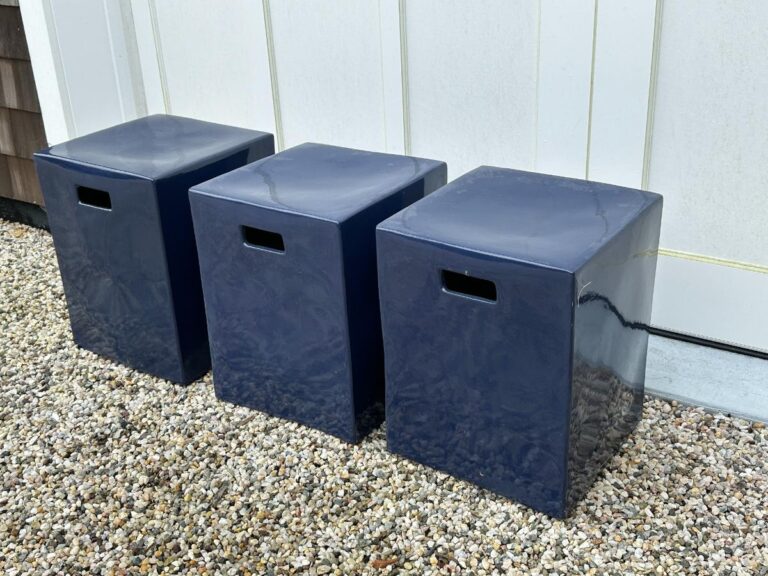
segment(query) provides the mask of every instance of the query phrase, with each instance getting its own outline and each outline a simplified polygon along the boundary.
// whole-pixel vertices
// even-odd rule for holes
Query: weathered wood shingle
[[[46,141],[28,49],[17,0],[0,0],[0,196],[42,205],[43,201],[32,158],[34,152],[45,146]]]

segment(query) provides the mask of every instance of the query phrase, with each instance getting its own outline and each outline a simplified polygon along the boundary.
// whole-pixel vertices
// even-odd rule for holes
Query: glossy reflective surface
[[[170,116],[152,116],[104,130],[37,153],[35,158],[60,267],[75,342],[82,347],[145,372],[180,383],[188,383],[204,374],[210,365],[203,301],[188,198],[188,187],[273,152],[273,138],[269,134]]]
[[[342,222],[380,201],[390,198],[394,192],[426,179],[430,192],[446,180],[437,168],[444,163],[412,157],[378,153],[313,143],[307,143],[286,150],[262,161],[251,164],[236,172],[206,183],[204,189],[206,194],[265,208],[305,215],[335,222]],[[406,206],[422,196],[414,191],[402,205]]]
[[[128,122],[53,146],[45,152],[46,156],[79,162],[153,179],[175,176],[248,149],[254,142],[260,141],[262,146],[272,136],[262,132],[170,115],[157,114]]]
[[[657,196],[652,194],[610,185],[520,171],[482,167],[465,174],[439,195],[428,198],[392,219],[386,226],[408,235],[420,236],[449,245],[460,239],[461,247],[478,252],[573,272],[592,257],[613,236],[619,232]]]
[[[392,451],[471,481],[554,516],[565,517],[640,417],[647,340],[662,203],[659,195],[601,184],[509,170],[483,167],[468,174],[382,223],[377,232],[381,310],[386,362],[386,408],[388,445]],[[471,277],[469,282],[457,283],[452,272]]]
[[[219,398],[312,426],[353,443],[378,422],[375,407],[383,398],[383,364],[376,279],[375,228],[379,222],[445,183],[446,165],[440,162],[307,143],[192,188],[190,195],[208,319],[215,389]]]

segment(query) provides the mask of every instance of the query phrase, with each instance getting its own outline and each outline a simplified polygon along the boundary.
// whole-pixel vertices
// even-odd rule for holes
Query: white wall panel
[[[536,159],[536,170],[544,173],[581,178],[586,177],[590,111],[591,80],[596,8],[596,0],[540,0],[540,26],[538,72],[538,97]]]
[[[166,102],[169,113],[211,121],[274,132],[275,128],[271,86],[263,10],[260,2],[249,0],[229,0],[225,3],[213,3],[207,0],[151,0],[156,18],[155,28],[161,79],[165,82]]]
[[[42,0],[49,3],[48,24],[51,35],[51,49],[58,62],[57,71],[66,102],[65,112],[69,115],[70,136],[80,136],[137,117],[141,109],[136,100],[137,93],[133,89],[131,63],[123,27],[121,7],[117,2],[108,3],[101,0]]]
[[[715,0],[666,0],[663,12],[648,187],[665,195],[665,208],[662,247],[691,255],[678,258],[661,258],[654,314],[656,325],[749,347],[768,350],[768,225],[768,129],[768,3],[740,0],[726,3]],[[727,266],[715,261],[703,262],[696,255],[725,259]]]
[[[147,114],[167,113],[166,99],[167,96],[164,91],[164,80],[161,75],[158,46],[155,29],[157,24],[154,2],[150,0],[130,0],[131,18],[135,38],[141,75],[141,87],[144,92],[144,98]]]
[[[768,83],[768,3],[748,0],[667,0],[664,7],[649,182],[649,187],[666,195],[662,244],[668,248],[758,264],[768,264]]]
[[[381,151],[387,150],[387,139],[384,100],[385,89],[382,71],[382,43],[378,1],[336,0],[332,2],[313,2],[305,0],[280,0],[270,3],[271,20],[280,108],[285,146],[291,146],[310,141]]]
[[[533,168],[536,108],[536,78],[538,13],[536,3],[525,1],[488,0],[469,3],[459,0],[411,0],[406,5],[409,122],[412,154],[447,161],[450,179],[484,164],[529,169]]]
[[[643,185],[644,160],[654,44],[654,34],[657,6],[662,0],[612,0],[598,4],[594,64],[588,179],[637,188]]]
[[[133,119],[147,114],[146,103],[140,63],[133,20],[130,0],[103,0],[109,44],[118,92],[121,96],[119,101],[123,117],[127,119]]]
[[[683,332],[710,339],[768,352],[768,268],[738,268],[709,261],[694,260],[688,257],[665,254],[661,252],[658,262],[653,314],[653,325],[673,331]]]

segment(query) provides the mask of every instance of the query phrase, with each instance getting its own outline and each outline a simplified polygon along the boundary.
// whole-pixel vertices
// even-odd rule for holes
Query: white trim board
[[[72,137],[71,114],[61,77],[57,43],[55,37],[55,31],[50,22],[50,5],[48,0],[21,0],[20,8],[32,64],[34,77],[48,144],[51,145],[66,141]]]

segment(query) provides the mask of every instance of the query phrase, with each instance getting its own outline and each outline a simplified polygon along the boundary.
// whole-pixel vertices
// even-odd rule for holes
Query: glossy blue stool
[[[192,382],[209,370],[210,362],[201,287],[188,198],[188,187],[273,153],[273,138],[271,134],[159,114],[136,120],[56,145],[35,155],[36,167],[42,188],[64,287],[74,339],[78,346],[150,374],[179,383]]]
[[[381,420],[375,408],[383,398],[383,363],[376,278],[375,225],[445,183],[447,167],[442,162],[314,144],[303,144],[191,188],[190,196],[201,269],[210,340],[215,391],[220,399],[312,426],[349,442],[356,442]]]
[[[598,473],[641,417],[647,342],[663,198],[655,194],[603,184],[483,166],[379,224],[377,234],[380,300],[385,351],[387,442],[391,451],[470,481],[553,516],[564,517],[588,489]]]

